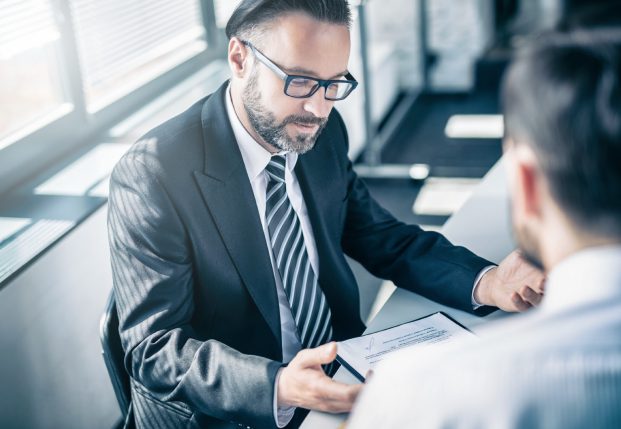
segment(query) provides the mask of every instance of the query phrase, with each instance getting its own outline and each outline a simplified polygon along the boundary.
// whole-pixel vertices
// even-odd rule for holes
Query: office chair
[[[100,321],[100,337],[102,348],[102,353],[114,390],[122,415],[122,421],[126,422],[128,413],[130,413],[131,394],[130,391],[130,378],[124,366],[124,354],[119,333],[119,322],[114,293],[114,291],[111,291],[106,307],[105,311]]]

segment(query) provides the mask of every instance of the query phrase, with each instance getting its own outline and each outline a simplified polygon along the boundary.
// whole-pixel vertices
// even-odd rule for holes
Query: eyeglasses
[[[343,100],[357,87],[358,83],[353,76],[348,72],[345,76],[346,80],[324,80],[306,76],[296,75],[289,75],[257,49],[250,43],[250,42],[242,41],[243,44],[249,47],[257,59],[275,73],[279,77],[285,81],[284,92],[287,95],[294,98],[308,98],[315,94],[322,86],[325,90],[324,98],[328,100],[333,101]]]

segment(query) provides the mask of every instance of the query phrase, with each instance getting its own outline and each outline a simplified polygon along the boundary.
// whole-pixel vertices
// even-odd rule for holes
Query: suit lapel
[[[202,113],[202,121],[205,151],[205,167],[203,172],[195,171],[194,176],[207,207],[213,218],[233,262],[249,293],[277,339],[281,345],[281,328],[277,295],[271,262],[256,204],[241,155],[227,116],[224,100],[228,83],[226,83],[205,102]]]
[[[343,174],[338,154],[334,148],[344,142],[336,140],[336,135],[327,127],[313,149],[300,157],[296,166],[296,173],[305,201],[315,240],[319,261],[318,280],[332,311],[332,318],[335,340],[343,340],[360,334],[364,328],[359,316],[359,301],[358,288],[354,277],[346,262],[341,245],[342,223],[346,208],[347,176]]]
[[[320,264],[318,276],[318,280],[332,308],[338,308],[339,297],[336,288],[330,286],[340,281],[338,263],[343,256],[339,246],[334,246],[336,238],[329,228],[338,225],[339,204],[343,201],[338,192],[334,192],[335,178],[329,173],[333,170],[331,164],[336,162],[335,154],[332,153],[330,136],[324,132],[313,149],[299,157],[295,170],[304,198],[312,228]]]

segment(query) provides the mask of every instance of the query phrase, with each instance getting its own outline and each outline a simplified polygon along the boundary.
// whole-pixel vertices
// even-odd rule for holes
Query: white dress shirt
[[[436,351],[406,350],[381,363],[355,405],[348,429],[414,427],[454,429],[459,428],[529,428],[564,429],[621,427],[621,245],[596,247],[575,253],[554,267],[547,279],[545,299],[538,308],[497,323],[479,332],[481,341],[447,347]]]
[[[244,127],[235,112],[231,99],[229,86],[226,99],[227,114],[242,156],[257,206],[267,246],[271,249],[271,241],[265,215],[266,205],[266,193],[268,178],[265,168],[269,164],[272,154],[255,141]],[[294,169],[298,158],[298,153],[280,152],[286,158],[285,181],[287,194],[293,208],[299,219],[301,225],[304,241],[312,269],[318,277],[319,271],[319,266],[316,245],[306,206],[302,194]],[[288,363],[302,348],[289,302],[281,281],[274,255],[269,251],[276,284],[281,325],[283,362]],[[285,427],[293,416],[295,408],[279,408],[275,414],[278,427]],[[276,379],[274,407],[276,411],[277,405],[276,397],[279,372]]]

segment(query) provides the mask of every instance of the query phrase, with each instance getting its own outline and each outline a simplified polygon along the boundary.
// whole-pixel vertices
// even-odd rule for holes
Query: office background
[[[120,414],[100,352],[99,323],[111,285],[106,226],[107,178],[115,162],[139,136],[217,88],[228,75],[223,28],[236,0],[106,0],[4,0],[0,2],[0,382],[0,426],[4,428],[109,428],[117,424]],[[350,155],[375,196],[400,219],[437,230],[465,202],[476,185],[501,156],[502,125],[497,94],[500,78],[515,45],[530,35],[557,24],[585,2],[554,0],[374,0],[351,3],[354,10],[351,70],[364,87],[336,108],[345,116],[351,141]],[[362,320],[370,320],[392,290],[392,286],[370,276],[352,261],[360,287]]]

